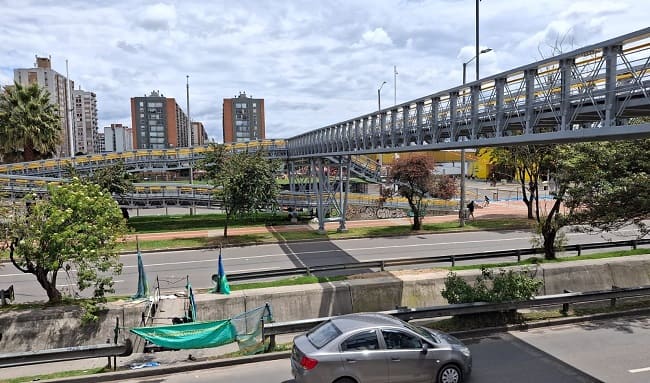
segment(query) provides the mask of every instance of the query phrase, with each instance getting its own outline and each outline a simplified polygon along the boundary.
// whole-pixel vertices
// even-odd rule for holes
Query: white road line
[[[647,368],[642,368],[629,370],[629,372],[633,374],[635,373],[646,372],[650,371],[650,367],[645,367]]]

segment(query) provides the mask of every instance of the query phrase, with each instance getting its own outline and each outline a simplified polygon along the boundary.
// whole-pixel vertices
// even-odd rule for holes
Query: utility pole
[[[396,65],[394,65],[394,105],[396,105],[396,95],[397,81],[397,77],[398,73],[396,67]]]
[[[187,116],[187,147],[190,149],[192,148],[192,128],[190,115],[189,82],[189,75],[186,75],[186,84]],[[188,162],[189,168],[189,182],[191,186],[193,183],[193,169],[192,162],[194,159],[192,150],[190,150],[189,156]],[[194,215],[194,208],[190,206],[190,215]]]

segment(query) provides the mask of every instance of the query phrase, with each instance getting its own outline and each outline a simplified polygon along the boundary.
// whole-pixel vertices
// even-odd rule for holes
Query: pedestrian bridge
[[[376,182],[380,180],[379,166],[365,154],[441,150],[516,145],[629,139],[650,137],[650,54],[650,27],[491,76],[466,84],[304,133],[291,138],[228,145],[230,152],[263,150],[271,157],[286,160],[291,197],[300,194],[314,196],[322,229],[327,210],[336,209],[339,217],[345,217],[350,175],[354,175]],[[121,161],[131,173],[191,169],[204,157],[208,147],[195,147],[160,150],[140,150],[0,165],[0,192],[25,184],[42,186],[65,175],[65,167],[71,165],[81,172],[88,172]],[[179,197],[206,198],[194,186],[191,191],[175,188]],[[139,198],[146,200],[156,197],[150,189],[140,188]],[[346,219],[341,218],[341,229]]]
[[[642,30],[546,59],[466,84],[308,132],[286,140],[289,157],[320,157],[330,154],[340,155],[453,149],[528,144],[622,139],[648,137],[650,133],[650,124],[635,125],[634,117],[650,117],[650,27]]]

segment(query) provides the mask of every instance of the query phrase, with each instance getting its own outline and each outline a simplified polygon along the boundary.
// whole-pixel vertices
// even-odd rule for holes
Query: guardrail
[[[0,368],[30,365],[35,364],[48,363],[83,359],[105,357],[122,357],[131,355],[132,351],[131,339],[126,339],[125,343],[121,344],[104,344],[85,346],[79,346],[53,349],[33,351],[10,353],[0,354]]]
[[[286,269],[276,269],[228,274],[228,281],[237,281],[278,277],[286,276],[312,274],[322,272],[374,268],[382,271],[390,267],[436,263],[451,263],[454,267],[456,262],[469,260],[513,257],[520,261],[522,256],[540,254],[544,253],[544,248],[529,248],[527,249],[503,250],[499,251],[437,256],[412,258],[403,258],[374,261],[365,261],[352,263],[328,265],[310,266]],[[630,247],[635,250],[639,245],[650,245],[650,239],[633,240],[617,241],[571,245],[563,247],[563,251],[577,251],[579,257],[584,250],[618,247]],[[218,283],[218,274],[213,274],[211,279]]]
[[[640,297],[650,295],[650,286],[639,286],[641,287],[621,288],[614,287],[610,290],[603,290],[587,292],[578,292],[541,296],[525,301],[515,301],[496,303],[490,303],[480,302],[418,308],[401,308],[394,310],[382,311],[382,313],[391,315],[406,321],[417,319],[423,319],[459,315],[510,311],[527,308],[562,305],[562,311],[567,311],[570,304],[583,303],[608,300],[614,303],[616,299]],[[265,323],[263,329],[263,337],[270,337],[270,344],[275,345],[275,335],[299,333],[306,331],[332,317],[323,317],[321,318],[273,323]]]

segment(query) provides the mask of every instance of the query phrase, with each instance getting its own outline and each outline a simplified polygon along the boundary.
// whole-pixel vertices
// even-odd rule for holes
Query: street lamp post
[[[380,86],[377,91],[378,103],[378,112],[381,111],[381,91],[383,87],[387,82],[385,81],[384,80]]]
[[[485,53],[492,51],[491,47],[479,51],[479,0],[476,0],[476,35],[475,56],[466,62],[463,63],[463,85],[466,84],[466,66],[476,58],[476,80],[479,80],[479,55]],[[461,148],[461,180],[460,185],[461,189],[460,194],[460,199],[459,222],[462,228],[465,224],[465,213],[466,187],[465,183],[466,173],[465,149]]]
[[[460,209],[459,218],[460,226],[463,227],[465,223],[465,213],[466,187],[465,183],[466,173],[466,164],[465,151],[464,147],[461,151],[461,165],[461,180],[460,185],[461,189],[460,194]],[[475,56],[466,62],[463,62],[463,85],[467,84],[466,83],[466,71],[467,65],[476,59],[476,65],[478,68],[478,56]],[[479,51],[479,55],[485,53],[492,51],[491,47]],[[464,95],[463,98],[464,101]]]
[[[186,97],[187,105],[187,147],[190,148],[192,147],[192,139],[191,141],[192,134],[192,130],[190,112],[189,89],[189,75],[186,75],[186,91],[187,99]],[[191,186],[193,183],[193,168],[192,164],[193,158],[193,153],[190,149],[189,168],[189,182]],[[190,206],[190,215],[194,215],[194,208]]]
[[[378,116],[380,128],[381,128],[381,123],[380,125],[381,117],[381,91],[383,87],[387,82],[383,81],[377,91],[378,105]],[[379,159],[380,175],[381,173],[381,169],[383,165],[383,154],[379,152]]]

